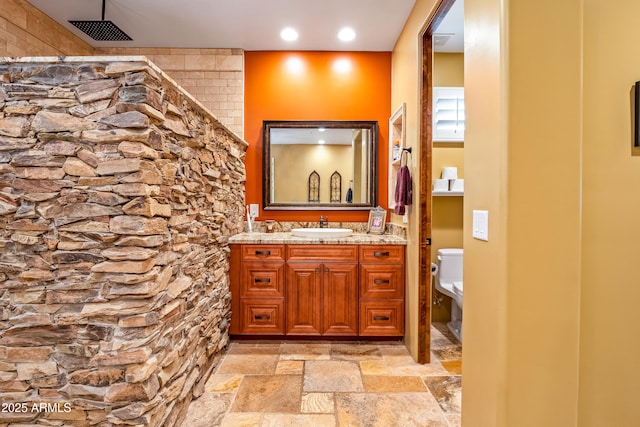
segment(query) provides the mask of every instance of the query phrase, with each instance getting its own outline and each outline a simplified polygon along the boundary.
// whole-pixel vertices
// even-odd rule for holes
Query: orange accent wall
[[[247,180],[246,185],[246,203],[262,204],[262,120],[376,120],[379,126],[378,157],[378,205],[388,207],[387,192],[388,121],[390,114],[391,92],[391,52],[313,52],[245,51],[245,115],[244,136],[249,145],[246,155]],[[263,211],[261,206],[259,219],[318,221],[321,213],[329,216],[330,221],[368,221],[368,211],[271,211]],[[350,65],[350,70],[340,72],[335,69],[336,62],[341,60]]]

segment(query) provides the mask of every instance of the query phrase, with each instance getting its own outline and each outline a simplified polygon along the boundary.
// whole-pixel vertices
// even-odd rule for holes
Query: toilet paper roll
[[[464,179],[454,179],[456,180],[452,180],[451,191],[459,192],[463,192],[464,190]]]
[[[446,179],[434,179],[433,184],[433,191],[438,192],[444,191],[448,191],[449,181]]]
[[[457,179],[457,167],[444,167],[442,170],[442,179],[448,180],[453,179]]]

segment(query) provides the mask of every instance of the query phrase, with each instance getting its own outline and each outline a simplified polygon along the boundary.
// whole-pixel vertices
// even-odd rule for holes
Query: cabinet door
[[[325,263],[323,266],[323,280],[322,284],[323,292],[323,308],[322,312],[323,322],[323,335],[357,335],[358,327],[358,305],[357,264],[345,264]]]
[[[321,335],[321,284],[322,272],[320,263],[293,263],[287,264],[286,279],[286,316],[287,334],[308,335]]]

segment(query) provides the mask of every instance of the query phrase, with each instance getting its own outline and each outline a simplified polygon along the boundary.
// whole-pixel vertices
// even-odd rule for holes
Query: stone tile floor
[[[233,341],[206,385],[204,394],[190,405],[183,427],[243,426],[302,427],[347,426],[370,427],[401,426],[433,426],[452,427],[461,425],[461,346],[447,330],[445,324],[435,324],[432,328],[432,363],[421,365],[415,363],[402,343],[394,342],[258,341]]]

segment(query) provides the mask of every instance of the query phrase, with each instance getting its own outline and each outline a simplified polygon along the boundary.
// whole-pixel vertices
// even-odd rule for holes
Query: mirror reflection
[[[263,195],[264,209],[364,209],[376,206],[377,182],[377,121],[264,121],[263,126],[263,152],[264,156]]]

